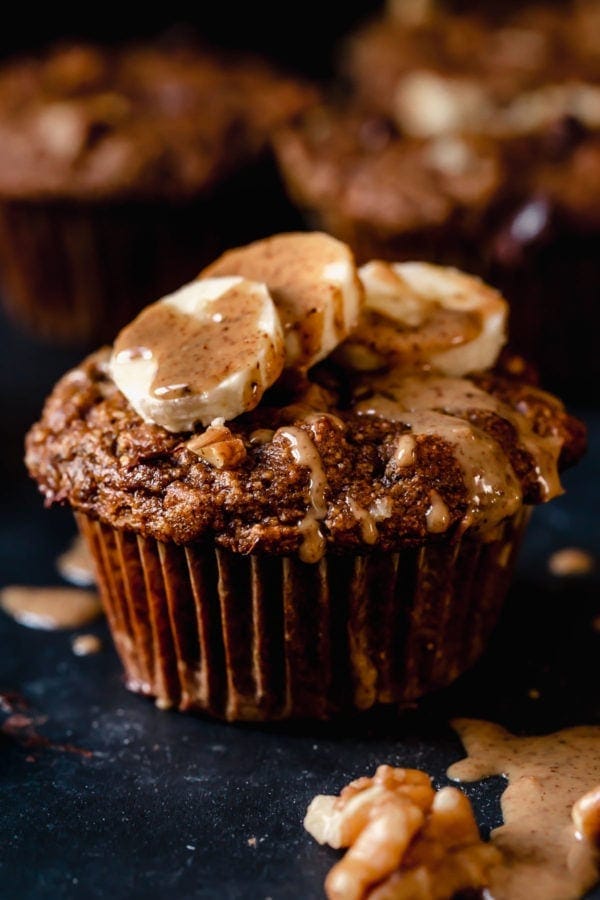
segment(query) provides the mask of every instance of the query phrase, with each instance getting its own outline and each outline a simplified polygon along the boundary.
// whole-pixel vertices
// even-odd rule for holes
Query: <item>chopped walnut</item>
[[[246,457],[246,451],[244,443],[241,438],[235,436],[225,425],[210,425],[203,433],[191,438],[185,445],[188,449],[202,458],[211,465],[220,469],[228,469],[237,467]]]
[[[573,806],[571,815],[578,836],[600,846],[600,784],[577,800]]]
[[[325,889],[329,900],[441,900],[452,897],[459,891],[481,888],[488,884],[490,869],[500,861],[499,851],[481,841],[469,799],[455,787],[446,787],[437,792],[432,788],[429,776],[424,772],[381,765],[373,778],[360,778],[343,789],[339,797],[318,795],[309,805],[304,826],[316,840],[336,848],[349,847],[348,851],[326,876]]]

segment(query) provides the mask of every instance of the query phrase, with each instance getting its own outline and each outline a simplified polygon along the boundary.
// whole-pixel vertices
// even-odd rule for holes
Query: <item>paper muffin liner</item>
[[[497,619],[507,589],[527,514],[525,509],[504,524],[491,542],[467,535],[457,543],[440,542],[419,548],[360,556],[327,556],[317,564],[305,564],[296,558],[236,554],[205,542],[178,546],[122,531],[78,513],[76,519],[91,551],[110,628],[131,690],[155,697],[161,706],[200,711],[229,720],[273,720],[291,717],[328,718],[338,713],[365,710],[376,704],[409,702],[433,690],[448,685],[477,660]]]
[[[537,363],[544,386],[578,401],[597,403],[597,384],[600,377],[600,357],[597,337],[600,326],[600,305],[598,299],[598,287],[600,283],[600,233],[580,234],[564,231],[527,254],[519,265],[511,266],[490,265],[482,275],[502,291],[511,304],[510,327],[511,345],[520,353]]]
[[[202,227],[203,218],[209,214],[212,200],[179,205],[130,203],[124,204],[6,202],[0,202],[0,271],[5,305],[10,316],[37,336],[63,343],[108,340],[146,304],[194,277],[205,262],[211,260],[222,244],[215,232]]]

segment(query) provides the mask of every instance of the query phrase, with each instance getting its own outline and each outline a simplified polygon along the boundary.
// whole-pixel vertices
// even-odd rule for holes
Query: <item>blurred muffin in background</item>
[[[435,258],[484,276],[504,291],[511,303],[513,345],[535,359],[550,385],[587,390],[600,367],[594,343],[600,263],[598,236],[600,225],[600,3],[596,0],[557,5],[513,7],[486,17],[480,12],[452,13],[429,3],[406,1],[389,4],[386,15],[364,27],[347,42],[342,67],[351,89],[343,104],[313,111],[277,136],[278,159],[294,200],[309,215],[351,243],[361,262],[377,256],[386,259]]]
[[[108,49],[81,44],[54,48],[39,58],[30,57],[5,64],[0,74],[0,272],[4,301],[13,317],[40,335],[63,341],[103,340],[160,291],[168,291],[196,273],[200,265],[233,240],[271,230],[273,216],[279,224],[290,211],[265,152],[270,132],[312,101],[312,89],[280,74],[258,59],[219,57],[194,44],[165,42]],[[235,194],[238,212],[231,216],[231,199]]]

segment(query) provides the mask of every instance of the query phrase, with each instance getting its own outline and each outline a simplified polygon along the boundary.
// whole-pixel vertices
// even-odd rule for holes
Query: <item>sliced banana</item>
[[[363,293],[353,255],[348,246],[323,232],[281,234],[229,251],[204,270],[203,275],[218,276],[235,274],[266,283],[278,309],[284,326],[286,354],[286,366],[307,369],[329,354],[356,326],[363,299]]]
[[[336,358],[341,364],[360,371],[372,371],[392,366],[407,370],[434,370],[447,375],[460,376],[493,366],[505,341],[508,306],[500,294],[477,278],[450,268],[421,262],[391,263],[372,260],[358,271],[365,290],[365,308],[358,328],[336,352]]]
[[[148,307],[117,336],[109,365],[110,373],[115,383],[139,415],[147,422],[159,425],[172,432],[191,431],[198,422],[207,427],[215,418],[231,419],[255,407],[265,391],[279,376],[284,366],[285,354],[283,332],[277,311],[266,285],[237,276],[196,280]]]

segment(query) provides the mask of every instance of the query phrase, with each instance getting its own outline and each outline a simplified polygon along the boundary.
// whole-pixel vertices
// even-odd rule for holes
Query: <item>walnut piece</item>
[[[495,848],[481,841],[469,800],[459,789],[450,786],[435,792],[427,774],[421,771],[381,765],[373,778],[360,778],[343,789],[339,797],[321,795],[313,798],[303,825],[316,840],[336,848],[350,847],[344,857],[335,865],[326,878],[325,891],[330,900],[443,900],[470,888],[482,888],[489,883],[490,870],[500,862],[500,854]]]
[[[600,845],[600,785],[598,785],[577,800],[574,804],[572,810],[572,820],[578,835],[582,838],[587,840],[591,843]]]
[[[188,449],[202,458],[211,465],[220,469],[228,469],[237,467],[246,457],[246,451],[244,443],[241,438],[234,436],[230,430],[224,425],[211,425],[202,433],[191,438],[185,445]]]

